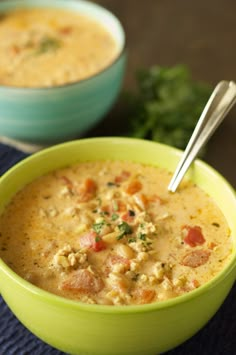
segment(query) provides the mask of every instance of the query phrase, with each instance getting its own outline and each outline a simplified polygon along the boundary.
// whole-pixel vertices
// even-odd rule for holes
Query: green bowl
[[[16,317],[34,334],[50,345],[67,353],[82,355],[149,355],[164,352],[180,344],[189,338],[205,325],[218,309],[228,294],[235,280],[236,272],[236,197],[233,190],[223,177],[206,164],[200,161],[195,161],[188,173],[188,177],[196,183],[212,197],[220,207],[226,218],[232,233],[234,246],[231,261],[214,279],[197,289],[177,298],[145,305],[129,306],[110,306],[85,304],[65,299],[42,290],[26,281],[14,273],[4,262],[0,259],[0,289],[2,296]],[[29,182],[50,171],[76,162],[106,159],[117,159],[134,161],[166,168],[173,172],[182,153],[173,148],[153,142],[128,138],[98,138],[84,139],[58,145],[42,151],[24,160],[8,171],[0,180],[0,214],[5,206],[16,192]]]
[[[90,78],[67,85],[48,88],[17,88],[0,86],[0,134],[12,138],[24,141],[38,143],[47,145],[56,142],[60,142],[80,136],[97,124],[103,118],[113,105],[119,94],[122,84],[125,68],[126,61],[125,40],[125,34],[122,26],[118,19],[110,12],[97,4],[81,0],[15,0],[9,1],[5,0],[0,2],[0,12],[10,11],[10,10],[21,7],[50,7],[66,9],[86,14],[102,23],[114,37],[119,47],[119,54],[112,64],[100,72]]]

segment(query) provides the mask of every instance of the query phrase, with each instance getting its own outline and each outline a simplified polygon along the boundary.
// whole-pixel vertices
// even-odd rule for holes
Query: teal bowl
[[[17,275],[0,259],[0,291],[4,299],[18,319],[32,332],[45,342],[69,354],[84,355],[156,355],[179,345],[199,331],[217,311],[230,291],[236,276],[236,196],[231,186],[211,167],[200,161],[195,161],[188,173],[188,177],[211,196],[222,210],[230,227],[233,244],[232,258],[229,262],[217,276],[207,283],[196,289],[184,295],[165,301],[145,305],[123,306],[116,306],[85,304],[60,297],[42,290],[31,284]],[[107,137],[109,138],[100,138],[83,139],[57,145],[39,152],[24,160],[8,171],[0,180],[0,214],[4,211],[4,207],[19,190],[31,181],[48,172],[58,168],[85,161],[108,160],[127,160],[161,167],[173,172],[181,156],[181,152],[173,148],[157,143],[136,139]]]
[[[17,88],[0,86],[0,134],[12,138],[24,141],[45,144],[49,144],[63,141],[79,137],[98,123],[103,118],[113,105],[119,94],[122,84],[125,68],[126,59],[125,44],[125,34],[122,26],[118,19],[110,12],[104,8],[98,5],[87,1],[79,0],[19,0],[7,1],[5,0],[0,2],[0,12],[4,12],[21,7],[50,7],[61,8],[80,12],[93,18],[103,24],[113,36],[117,43],[119,48],[119,53],[116,59],[106,68],[90,78],[73,83],[61,86],[46,88]]]

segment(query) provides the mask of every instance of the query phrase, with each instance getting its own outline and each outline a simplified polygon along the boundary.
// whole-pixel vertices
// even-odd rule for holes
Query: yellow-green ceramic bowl
[[[19,88],[0,86],[0,135],[9,137],[23,141],[38,143],[47,145],[56,142],[60,142],[77,137],[81,137],[85,132],[95,126],[106,114],[111,108],[118,96],[121,88],[124,74],[126,61],[125,42],[125,35],[124,30],[119,20],[110,12],[104,8],[92,2],[81,0],[5,0],[0,2],[0,13],[10,11],[17,8],[43,7],[60,8],[84,14],[98,21],[111,33],[117,44],[119,49],[119,53],[116,59],[107,67],[103,70],[87,79],[70,84],[46,88]]]
[[[210,195],[220,207],[226,218],[230,227],[234,243],[234,248],[231,261],[212,281],[189,293],[171,300],[151,304],[134,306],[109,306],[84,304],[62,298],[39,289],[15,274],[4,262],[0,259],[0,290],[4,299],[18,319],[33,333],[47,343],[67,353],[81,355],[152,355],[166,351],[180,344],[197,332],[216,312],[229,292],[235,280],[236,272],[236,198],[233,190],[222,176],[201,161],[196,161],[187,175]],[[92,138],[62,144],[40,152],[18,164],[5,174],[0,180],[0,214],[14,194],[25,185],[39,176],[57,168],[80,161],[108,159],[116,159],[129,160],[164,167],[173,172],[181,155],[180,151],[167,146],[147,141],[125,138]]]

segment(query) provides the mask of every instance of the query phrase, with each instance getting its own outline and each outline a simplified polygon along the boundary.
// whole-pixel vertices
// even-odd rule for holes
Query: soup
[[[62,85],[82,80],[87,78],[99,72],[111,64],[115,59],[119,52],[118,45],[110,33],[97,21],[85,15],[60,9],[44,8],[31,8],[27,9],[19,9],[9,12],[0,15],[0,85],[18,87],[48,87]]]
[[[231,257],[232,245],[229,228],[223,215],[211,198],[195,185],[185,180],[175,194],[169,193],[167,187],[171,176],[167,171],[155,167],[124,161],[98,161],[81,163],[55,171],[39,178],[22,189],[6,208],[0,219],[0,256],[13,270],[28,281],[49,292],[71,299],[94,304],[122,305],[145,304],[173,298],[196,289],[210,280],[219,273]]]

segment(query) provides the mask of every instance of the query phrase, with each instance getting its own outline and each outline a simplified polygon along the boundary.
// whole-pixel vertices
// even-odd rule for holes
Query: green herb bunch
[[[149,139],[184,149],[192,133],[206,103],[211,93],[212,89],[209,85],[197,82],[192,79],[188,68],[182,65],[178,65],[174,67],[165,67],[155,66],[148,69],[140,70],[137,74],[137,94],[128,95],[129,101],[129,110],[130,114],[129,119],[129,130],[128,135],[133,137]]]

